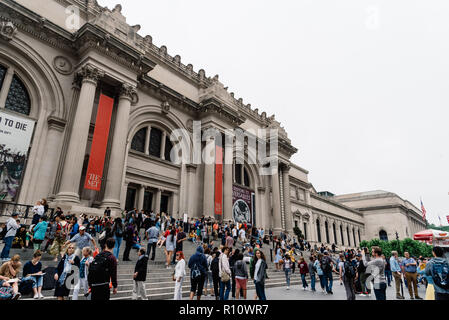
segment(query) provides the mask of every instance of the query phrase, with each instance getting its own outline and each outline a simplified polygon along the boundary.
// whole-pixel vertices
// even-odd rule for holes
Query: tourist
[[[311,280],[311,291],[314,292],[316,291],[316,277],[315,275],[317,271],[315,265],[314,266],[315,261],[315,257],[311,255],[309,259],[310,261],[308,265],[309,272]]]
[[[135,226],[133,222],[130,221],[125,228],[123,236],[123,240],[125,240],[125,245],[126,243],[125,250],[123,256],[123,261],[131,261],[129,258],[130,251],[133,245],[134,241]]]
[[[204,254],[204,250],[203,250],[202,246],[198,246],[195,254],[191,256],[188,265],[191,271],[190,274],[191,279],[191,283],[190,300],[194,300],[193,299],[196,293],[197,296],[197,301],[201,300],[204,282],[207,271],[207,260]]]
[[[101,233],[98,239],[100,244],[101,250],[105,250],[106,246],[106,243],[107,239],[115,237],[112,231],[112,225],[110,221],[106,220],[105,220],[103,225],[103,222],[100,223],[100,227]]]
[[[34,206],[32,210],[33,214],[33,218],[31,224],[31,225],[35,225],[39,222],[40,216],[41,218],[44,214],[45,213],[45,209],[41,202],[42,201],[37,201],[35,206]]]
[[[325,249],[323,253],[324,255],[321,260],[321,269],[323,270],[325,285],[326,290],[327,294],[333,294],[332,288],[333,284],[333,267],[334,263],[331,258],[330,259],[329,252]]]
[[[183,242],[187,240],[187,236],[182,227],[181,226],[178,228],[178,232],[176,235],[176,247],[175,252],[183,251]],[[175,258],[175,255],[174,256]]]
[[[382,249],[376,246],[372,246],[372,255],[374,259],[370,260],[367,265],[367,272],[373,277],[374,285],[374,291],[376,300],[386,300],[386,289],[387,287],[385,275],[385,262],[382,256]]]
[[[20,261],[20,256],[18,255],[14,255],[10,260],[2,264],[0,268],[0,276],[2,280],[7,281],[11,280],[12,279],[17,279],[22,264]],[[14,292],[17,293],[18,291],[18,283],[14,282],[12,285]]]
[[[182,251],[178,251],[177,253],[176,251],[176,257],[177,263],[175,268],[175,272],[173,277],[173,281],[175,281],[174,301],[175,300],[182,300],[182,288],[183,280],[186,275],[186,269],[185,271],[186,264],[184,255]]]
[[[436,245],[433,249],[433,258],[426,264],[425,273],[427,276],[431,276],[433,282],[435,293],[435,300],[442,300],[449,301],[449,266],[448,262],[444,257],[444,252],[442,248]]]
[[[42,263],[40,262],[42,255],[41,251],[39,250],[34,252],[32,260],[24,264],[23,271],[23,276],[22,281],[30,280],[34,281],[32,287],[34,295],[34,299],[43,299],[44,297],[42,294],[43,279],[42,268]]]
[[[232,274],[229,263],[229,259],[228,257],[230,253],[230,248],[225,246],[222,250],[222,254],[220,256],[219,266],[220,286],[220,300],[228,300],[229,298],[229,294],[231,290],[231,278]],[[232,237],[231,238],[233,241]]]
[[[158,241],[159,235],[159,229],[154,225],[154,221],[150,223],[150,227],[146,232],[146,237],[148,238],[147,251],[148,257],[152,251],[151,261],[155,261],[156,246]]]
[[[386,259],[386,257],[383,253],[382,258],[384,259],[385,263],[385,274],[387,281],[388,287],[391,287],[392,277],[392,275],[390,263],[388,259]]]
[[[231,272],[231,295],[234,300],[235,298],[236,283],[235,279],[234,266],[236,260],[235,260],[240,253],[240,251],[239,249],[235,249],[231,254],[231,249],[230,251],[229,264]]]
[[[394,278],[395,282],[396,296],[397,299],[403,299],[405,298],[401,295],[402,275],[402,271],[398,261],[398,252],[396,251],[392,251],[392,255],[389,260],[390,264],[390,269]]]
[[[44,216],[40,216],[38,224],[35,225],[33,229],[34,234],[33,237],[33,245],[34,251],[40,250],[41,245],[44,241],[47,230],[48,224],[46,221],[46,217]]]
[[[95,249],[97,249],[97,246],[95,241],[91,235],[85,232],[85,226],[81,226],[79,229],[79,233],[77,233],[74,237],[67,241],[65,245],[69,244],[70,243],[76,243],[77,248],[75,252],[76,257],[81,257],[82,253],[82,249],[85,247],[90,247],[90,242],[92,242],[94,246]]]
[[[24,225],[20,225],[20,227],[16,232],[12,245],[12,248],[20,248],[23,250],[21,251],[26,251],[27,248],[25,247],[26,241],[26,235],[27,233],[26,228]]]
[[[84,292],[84,295],[87,299],[89,290],[88,281],[88,269],[93,260],[92,253],[92,249],[89,247],[84,247],[82,250],[82,258],[80,262],[79,273],[79,279],[74,289],[73,294],[72,300],[78,300],[78,297],[80,289],[82,288]]]
[[[166,235],[165,248],[166,260],[166,264],[165,264],[167,269],[170,269],[171,260],[175,250],[176,244],[176,230],[170,226],[168,230],[169,232],[167,236]]]
[[[219,300],[219,287],[220,279],[219,272],[220,274],[219,268],[220,252],[218,248],[214,248],[213,253],[213,259],[211,263],[210,270],[211,268],[213,282],[214,288],[214,295],[216,300]]]
[[[109,284],[112,283],[113,290],[113,294],[117,294],[117,289],[118,285],[117,280],[117,260],[112,253],[115,246],[115,238],[108,238],[105,243],[105,250],[97,255],[90,265],[88,276],[88,283],[91,288],[91,300],[102,301],[110,299],[110,289]]]
[[[410,299],[415,299],[422,300],[418,293],[417,282],[417,263],[415,259],[411,258],[409,252],[404,252],[404,257],[406,258],[402,261],[401,265],[405,273],[405,278],[407,282],[409,291]]]
[[[64,251],[65,237],[63,233],[63,227],[61,221],[62,217],[64,216],[56,215],[54,219],[55,219],[53,226],[55,229],[55,233],[53,241],[49,251],[50,254],[55,257],[53,261],[53,262],[57,262],[59,255],[63,256],[62,255],[63,251]]]
[[[14,212],[13,212],[10,217],[7,221],[5,226],[6,232],[4,239],[4,246],[0,256],[0,262],[5,262],[10,260],[9,256],[12,245],[15,235],[17,231],[20,227],[16,220],[18,213]]]
[[[64,300],[69,296],[71,285],[73,283],[67,283],[66,279],[71,279],[71,275],[76,271],[72,269],[73,264],[79,268],[80,264],[80,259],[75,253],[75,244],[71,243],[67,248],[66,252],[58,264],[56,273],[54,277],[56,284],[54,296],[59,300]]]
[[[267,271],[266,273],[267,267],[266,258],[261,250],[257,250],[255,254],[255,261],[254,280],[256,291],[257,296],[261,301],[265,301],[266,300],[265,289],[265,282],[267,275]]]
[[[286,288],[288,291],[290,288],[290,283],[292,270],[294,263],[291,258],[290,255],[286,254],[284,257],[283,269],[285,274],[286,282],[287,287]]]
[[[246,301],[247,297],[247,291],[248,273],[247,269],[246,264],[243,260],[243,256],[240,252],[235,259],[236,260],[234,264],[234,270],[236,285],[236,297],[235,295],[236,300],[239,300],[240,296],[240,292],[242,292],[242,296]]]
[[[339,264],[338,263],[338,268],[340,280],[344,285],[345,290],[347,298],[347,300],[356,300],[354,282],[357,276],[357,273],[355,263],[352,262],[353,256],[349,251],[346,255],[340,255],[341,260]]]
[[[275,261],[274,259],[275,267],[275,272],[276,272],[280,271],[281,267],[281,266],[279,265],[283,263],[282,258],[282,250],[279,243],[276,244],[275,255]]]
[[[147,272],[148,261],[148,257],[146,256],[146,252],[144,248],[140,248],[138,252],[138,259],[135,268],[133,278],[133,290],[132,299],[137,300],[139,296],[144,300],[148,300],[146,295],[145,284]]]
[[[314,262],[314,266],[317,271],[317,275],[318,275],[320,281],[320,285],[322,290],[322,293],[325,294],[326,292],[325,288],[325,284],[324,273],[321,267],[321,261],[323,256],[320,252]]]
[[[229,232],[226,232],[227,238],[226,236],[225,246],[231,250],[232,250],[232,248],[234,244],[234,240]]]
[[[213,280],[211,268],[211,265],[213,258],[211,254],[211,250],[209,248],[205,248],[207,249],[204,249],[204,253],[207,260],[207,266],[208,266],[204,284],[203,288],[205,291],[205,296],[208,296],[208,287],[211,295],[213,295]]]
[[[113,235],[116,242],[113,252],[114,255],[116,259],[119,259],[120,248],[123,238],[124,230],[123,223],[121,218],[116,218],[113,225],[112,230]]]
[[[308,264],[306,262],[303,256],[302,255],[299,259],[299,261],[298,265],[302,282],[304,292],[306,289],[307,291],[308,285],[308,284],[306,280],[306,277],[309,272]]]

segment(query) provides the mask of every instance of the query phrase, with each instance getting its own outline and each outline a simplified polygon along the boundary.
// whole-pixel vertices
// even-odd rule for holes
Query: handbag
[[[106,230],[104,230],[99,236],[99,240],[104,240],[106,236]]]
[[[228,282],[230,279],[230,277],[228,273],[223,270],[222,274],[220,278],[222,282]]]

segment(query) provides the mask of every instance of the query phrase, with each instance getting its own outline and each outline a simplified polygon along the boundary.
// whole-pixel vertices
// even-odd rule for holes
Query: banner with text
[[[252,193],[250,190],[234,185],[233,188],[233,209],[232,209],[234,221],[238,223],[244,223],[242,222],[252,223]]]
[[[26,162],[28,151],[33,133],[35,122],[25,118],[11,115],[6,113],[0,112],[0,200],[9,201],[16,201],[17,193],[19,189]]]
[[[215,202],[214,200],[215,215],[223,215],[222,209],[223,197],[223,148],[219,146],[216,146],[215,149],[216,152],[215,157]]]
[[[99,102],[96,120],[94,133],[89,161],[84,188],[91,190],[100,191],[103,174],[107,145],[109,134],[112,112],[114,104],[114,99],[102,94],[101,93]]]

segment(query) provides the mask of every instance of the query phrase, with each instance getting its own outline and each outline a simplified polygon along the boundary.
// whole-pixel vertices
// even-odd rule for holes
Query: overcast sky
[[[444,225],[449,214],[449,31],[449,0],[278,0],[150,0],[99,0],[99,4],[113,8],[119,1],[129,24],[141,24],[141,36],[151,35],[156,46],[166,45],[170,55],[181,55],[183,64],[193,63],[195,72],[204,67],[207,76],[220,75],[220,81],[245,102],[260,110],[276,116],[299,151],[293,158],[294,162],[310,171],[309,179],[318,191],[326,190],[338,194],[375,190],[379,189],[394,192],[418,206],[421,196],[430,221],[436,223],[440,214]]]

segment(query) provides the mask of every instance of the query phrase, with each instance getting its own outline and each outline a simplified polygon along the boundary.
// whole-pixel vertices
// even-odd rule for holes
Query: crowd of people
[[[255,289],[254,299],[266,300],[265,285],[270,260],[274,262],[274,272],[285,272],[286,290],[290,289],[292,276],[298,269],[303,290],[316,291],[317,280],[324,294],[333,294],[334,276],[344,286],[348,300],[355,300],[357,295],[370,295],[373,290],[377,300],[385,300],[387,287],[395,281],[397,299],[405,299],[401,291],[403,279],[411,299],[421,299],[417,290],[418,282],[433,290],[435,300],[449,299],[448,266],[441,248],[435,246],[433,259],[413,258],[406,251],[403,259],[399,259],[398,253],[393,251],[389,260],[379,247],[346,250],[338,253],[335,245],[329,247],[315,245],[286,233],[274,236],[273,231],[255,227],[248,223],[219,222],[207,217],[177,219],[167,214],[134,210],[125,211],[122,217],[111,218],[111,209],[106,209],[102,217],[66,214],[59,207],[50,214],[45,199],[37,202],[33,210],[33,219],[30,228],[20,224],[17,213],[13,213],[6,224],[0,226],[0,231],[5,243],[1,254],[0,281],[0,299],[20,299],[20,287],[27,283],[35,300],[43,298],[42,289],[45,281],[53,281],[54,295],[59,300],[66,300],[73,288],[72,300],[77,300],[81,290],[86,298],[94,300],[109,300],[111,292],[117,294],[117,267],[120,260],[129,262],[132,248],[136,250],[136,262],[133,277],[132,299],[147,299],[145,283],[149,261],[155,261],[157,249],[164,253],[165,269],[173,269],[172,278],[175,284],[173,298],[179,301],[183,296],[183,282],[190,277],[190,298],[199,300],[204,296],[213,296],[216,300],[247,299],[248,282],[253,281]],[[57,264],[51,277],[43,278],[49,273],[42,269],[41,258],[44,252],[51,255]],[[27,251],[32,243],[33,258],[22,266],[20,255],[9,256],[11,247]],[[196,247],[196,251],[188,260],[183,250],[185,241],[191,241]],[[263,250],[265,245],[271,256],[268,260]],[[125,247],[121,256],[122,242]],[[142,244],[147,241],[146,249]],[[18,278],[21,269],[22,277]]]

